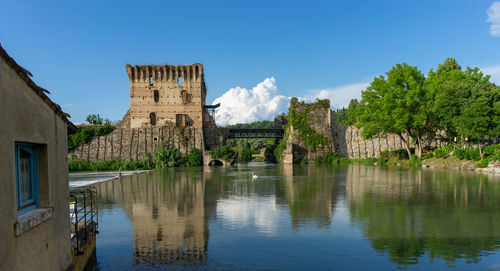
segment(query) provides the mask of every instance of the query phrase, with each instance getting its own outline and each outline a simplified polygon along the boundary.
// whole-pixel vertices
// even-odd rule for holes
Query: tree
[[[454,58],[448,58],[444,63],[439,65],[436,71],[430,70],[426,84],[429,90],[435,94],[434,112],[439,119],[439,123],[440,129],[444,132],[450,142],[453,137],[467,138],[473,141],[478,141],[485,137],[497,137],[500,129],[500,88],[489,81],[491,77],[483,74],[478,68],[469,68],[462,70]]]
[[[434,99],[433,93],[426,90],[424,86],[425,80],[423,73],[414,66],[410,66],[405,63],[401,64],[396,64],[390,71],[386,73],[387,77],[382,76],[376,77],[367,89],[362,92],[362,99],[356,110],[357,126],[363,128],[362,135],[365,138],[371,138],[391,133],[398,135],[404,144],[410,158],[411,157],[410,144],[415,143],[415,152],[418,157],[421,157],[425,141],[429,138],[433,138],[437,129],[437,119],[433,113],[431,105]]]

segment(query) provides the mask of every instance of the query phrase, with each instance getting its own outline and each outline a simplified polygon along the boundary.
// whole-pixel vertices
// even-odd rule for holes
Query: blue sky
[[[222,108],[227,119],[221,123],[271,118],[286,107],[288,97],[295,96],[311,99],[317,96],[331,98],[334,106],[338,107],[348,103],[349,98],[358,97],[361,90],[376,76],[384,73],[396,63],[406,62],[417,66],[426,73],[449,56],[455,57],[462,66],[478,66],[493,74],[494,81],[500,82],[500,3],[484,0],[396,1],[175,1],[37,1],[3,0],[0,10],[0,41],[9,54],[24,67],[32,72],[36,83],[52,92],[50,97],[72,115],[72,122],[79,123],[91,112],[118,121],[129,107],[129,87],[124,64],[178,64],[203,63],[205,67],[205,79],[208,87],[207,104],[217,99],[225,104],[238,99],[245,101],[240,95],[250,95],[248,108]],[[272,108],[268,111],[240,116],[237,111],[248,112],[252,108]],[[267,105],[270,100],[275,100],[276,104]]]

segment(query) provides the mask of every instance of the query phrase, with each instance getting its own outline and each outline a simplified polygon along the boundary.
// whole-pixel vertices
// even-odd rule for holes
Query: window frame
[[[39,182],[38,161],[38,146],[35,144],[23,143],[15,142],[15,159],[16,181],[16,204],[18,215],[21,215],[31,211],[39,208],[39,187],[38,180]],[[33,192],[33,197],[21,203],[20,175],[20,153],[21,149],[31,154],[30,165],[31,168],[30,185]]]

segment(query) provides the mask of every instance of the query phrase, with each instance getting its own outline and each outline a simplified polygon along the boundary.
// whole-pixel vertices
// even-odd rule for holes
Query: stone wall
[[[330,105],[329,100],[324,100],[311,104],[303,103],[299,103],[297,98],[292,98],[290,106],[293,111],[302,114],[307,114],[307,125],[318,134],[323,136],[331,143],[327,145],[321,146],[315,148],[306,144],[306,143],[303,139],[299,138],[299,133],[296,128],[290,125],[285,132],[290,136],[288,136],[286,148],[283,153],[283,162],[286,163],[296,162],[304,160],[309,162],[313,161],[316,156],[323,156],[326,151],[335,151],[334,147],[331,126],[332,113],[330,109]],[[285,123],[287,119],[281,118],[275,121],[275,123]]]
[[[163,141],[168,148],[173,148],[177,149],[183,154],[185,154],[195,147],[204,151],[204,143],[203,128],[162,126],[163,127],[125,128],[117,128],[111,133],[105,136],[96,137],[89,144],[82,144],[68,154],[78,160],[93,161],[115,160],[124,161],[128,161],[142,159],[154,152],[160,141]]]
[[[282,157],[283,163],[290,163],[303,160],[311,162],[315,157],[323,155],[327,151],[332,150],[342,157],[351,158],[367,158],[380,157],[380,152],[400,149],[404,149],[405,147],[400,137],[394,134],[389,134],[383,137],[368,139],[363,139],[361,135],[362,130],[352,126],[344,126],[337,121],[333,112],[330,108],[329,100],[321,101],[315,104],[309,104],[299,103],[296,98],[291,98],[291,106],[294,111],[299,112],[308,112],[308,117],[307,122],[309,127],[319,134],[323,135],[329,140],[333,141],[332,146],[324,146],[315,149],[305,144],[304,140],[298,138],[297,133],[293,127],[289,127],[287,133],[290,135],[287,140],[287,144]],[[436,140],[426,144],[430,147],[435,148],[445,146],[444,142]],[[275,123],[285,123],[285,118],[280,116],[280,119],[275,119]]]
[[[345,126],[339,123],[335,118],[332,111],[331,126],[332,134],[334,141],[335,151],[339,156],[349,158],[367,158],[380,157],[380,153],[384,151],[403,149],[405,148],[404,144],[399,136],[394,134],[389,134],[384,137],[380,137],[371,139],[363,139],[361,135],[362,129],[357,128],[354,126]],[[444,146],[445,143],[437,140],[428,143],[429,146],[435,148]]]

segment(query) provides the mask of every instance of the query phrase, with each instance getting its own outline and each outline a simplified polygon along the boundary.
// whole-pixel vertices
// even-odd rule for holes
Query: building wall
[[[130,84],[130,128],[134,128],[151,126],[150,119],[150,113],[156,114],[156,124],[152,126],[176,125],[176,115],[182,114],[187,116],[186,120],[191,126],[199,128],[203,126],[203,115],[206,93],[206,89],[203,76],[203,68],[202,64],[193,64],[191,65],[178,65],[174,66],[168,65],[126,65],[126,68]],[[155,101],[155,90],[158,90],[158,101]],[[179,78],[183,80],[179,86]],[[183,90],[187,95],[183,96]]]
[[[0,171],[2,175],[0,182],[0,215],[2,219],[0,225],[0,270],[65,270],[71,266],[70,222],[69,217],[68,194],[67,143],[67,124],[8,66],[4,60],[0,57],[0,122],[2,126],[0,136]],[[40,208],[52,208],[52,217],[46,221],[16,237],[15,232],[15,225],[18,219],[16,199],[15,147],[15,142],[26,142],[40,144],[39,153],[39,184]]]

